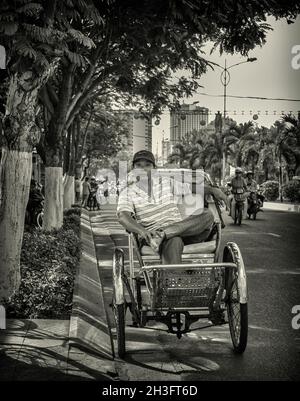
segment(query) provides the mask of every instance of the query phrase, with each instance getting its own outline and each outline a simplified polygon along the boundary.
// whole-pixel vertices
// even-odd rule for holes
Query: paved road
[[[128,319],[127,336],[128,355],[125,362],[117,361],[117,369],[120,379],[129,380],[300,380],[300,330],[294,330],[291,325],[292,315],[291,310],[294,305],[300,305],[300,264],[299,232],[300,214],[295,213],[266,211],[258,215],[257,221],[245,221],[241,227],[235,227],[227,217],[227,225],[223,232],[222,242],[235,241],[240,246],[246,267],[249,290],[249,337],[247,349],[243,356],[236,356],[232,352],[228,326],[217,327],[190,332],[179,341],[175,336],[162,331],[164,326],[157,325],[150,329],[137,329],[130,326],[130,319]],[[114,210],[106,208],[102,214],[111,234],[111,251],[114,245],[121,246],[127,245],[122,229],[115,221]],[[111,298],[111,267],[101,271],[105,289],[105,298],[111,323],[114,325],[109,305]],[[101,260],[101,237],[96,235],[96,239],[98,255]]]

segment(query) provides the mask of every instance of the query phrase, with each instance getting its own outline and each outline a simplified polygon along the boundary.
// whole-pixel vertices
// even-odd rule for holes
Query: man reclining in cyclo
[[[153,154],[149,151],[143,150],[136,153],[133,158],[133,168],[131,176],[134,177],[123,190],[120,194],[117,209],[117,214],[119,221],[127,231],[138,234],[141,246],[147,244],[156,252],[160,254],[163,264],[180,264],[184,245],[205,241],[209,239],[214,222],[214,215],[207,207],[196,211],[191,215],[183,219],[176,203],[176,196],[186,195],[192,193],[191,182],[181,182],[170,177],[165,177],[155,173],[155,160]],[[227,197],[220,189],[204,185],[204,195],[212,195],[219,200],[223,200],[227,205]]]

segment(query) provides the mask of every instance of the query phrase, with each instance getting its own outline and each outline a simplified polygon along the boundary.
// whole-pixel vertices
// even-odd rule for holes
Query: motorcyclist
[[[253,178],[253,173],[252,171],[248,171],[246,174],[247,179],[246,177],[247,190],[249,194],[250,195],[254,193],[255,195],[253,196],[257,196],[259,207],[261,207],[263,203],[260,196],[258,195],[258,191],[259,187],[257,183]],[[248,199],[248,202],[250,202],[250,199]]]
[[[238,192],[243,191],[245,194],[247,191],[247,186],[246,181],[243,177],[243,170],[239,167],[238,166],[235,170],[235,176],[231,181],[231,190],[232,194],[228,197],[229,203],[229,216],[234,216],[235,198],[235,194],[240,193]],[[244,211],[243,215],[246,216],[247,206],[246,202],[245,201]],[[246,195],[244,199],[247,199]]]
[[[232,192],[231,193],[232,189],[231,181],[228,181],[226,184],[225,190],[225,194],[228,196],[230,196]]]
[[[247,188],[248,192],[255,192],[256,194],[258,187],[257,183],[253,178],[253,173],[252,171],[248,171],[246,174],[246,180]]]
[[[263,207],[264,199],[265,201],[264,191],[262,186],[258,186],[257,196],[258,198],[261,202],[261,207]]]

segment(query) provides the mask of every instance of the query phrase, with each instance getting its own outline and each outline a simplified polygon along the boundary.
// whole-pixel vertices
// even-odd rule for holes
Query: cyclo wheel
[[[124,273],[124,255],[121,249],[117,248],[114,253],[113,260],[113,303],[112,303],[115,320],[116,327],[118,356],[122,359],[125,356],[126,350],[125,323],[126,309],[123,280],[122,277]]]
[[[232,262],[237,264],[237,271],[235,272],[230,268],[225,268],[225,285],[227,292],[227,310],[229,327],[233,346],[233,351],[238,354],[242,353],[246,350],[248,335],[248,316],[247,293],[247,287],[245,270],[243,260],[238,246],[234,243],[227,243],[223,255],[223,262]]]

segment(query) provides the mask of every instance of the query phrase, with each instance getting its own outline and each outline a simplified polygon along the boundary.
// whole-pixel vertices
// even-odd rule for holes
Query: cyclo
[[[219,261],[221,234],[221,229],[224,225],[218,203],[210,195],[206,199],[207,205],[213,212],[215,216],[215,235],[208,241],[184,246],[182,258],[183,263],[176,265],[163,265],[158,254],[155,254],[149,246],[144,246],[139,250],[137,235],[128,232],[129,266],[125,266],[124,251],[120,248],[115,249],[113,259],[113,297],[112,306],[115,318],[118,350],[119,357],[124,358],[126,351],[126,312],[130,311],[134,326],[141,328],[145,327],[151,321],[161,322],[167,326],[167,332],[175,334],[179,340],[183,335],[193,330],[192,325],[202,319],[209,320],[212,326],[229,323],[229,327],[234,352],[240,354],[244,352],[247,344],[248,324],[248,302],[246,273],[242,256],[238,245],[233,242],[227,242],[223,250],[221,261]],[[211,184],[210,177],[204,172],[206,182]],[[139,262],[136,268],[134,260],[134,251]],[[227,321],[219,318],[227,313]]]

